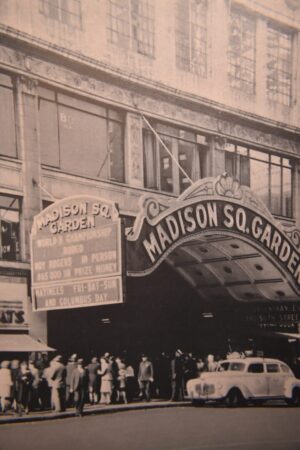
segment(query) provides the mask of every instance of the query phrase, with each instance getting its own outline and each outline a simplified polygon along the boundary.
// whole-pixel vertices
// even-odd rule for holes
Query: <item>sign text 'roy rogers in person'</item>
[[[111,202],[86,195],[68,198],[55,203],[36,216],[31,237],[32,259],[32,280],[34,301],[36,309],[48,309],[65,308],[112,303],[122,301],[122,284],[121,280],[122,270],[121,247],[121,225],[115,205]],[[110,283],[95,283],[98,280],[110,280]],[[93,282],[97,289],[90,289],[90,284]],[[53,295],[54,290],[58,295]]]

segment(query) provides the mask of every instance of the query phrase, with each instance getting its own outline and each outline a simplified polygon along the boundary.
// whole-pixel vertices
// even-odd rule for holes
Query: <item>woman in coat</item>
[[[92,357],[90,364],[88,364],[87,369],[89,377],[89,396],[90,404],[92,405],[98,403],[99,399],[99,395],[98,395],[100,387],[100,377],[99,375],[100,365],[96,357]]]
[[[100,369],[99,373],[101,376],[101,403],[109,404],[111,403],[112,385],[113,381],[112,364],[108,353],[107,352],[102,360],[101,358],[101,371]]]
[[[22,361],[17,379],[18,387],[18,393],[17,397],[18,405],[18,412],[21,417],[23,409],[27,415],[29,411],[29,405],[31,398],[31,392],[33,380],[33,377],[29,369],[26,361]]]
[[[5,413],[8,399],[11,397],[12,382],[11,373],[9,366],[9,361],[4,361],[1,363],[0,376],[0,389],[1,405],[1,409],[3,413]]]

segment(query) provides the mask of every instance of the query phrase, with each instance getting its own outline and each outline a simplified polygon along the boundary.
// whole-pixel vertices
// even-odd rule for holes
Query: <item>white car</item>
[[[271,399],[282,399],[291,405],[300,405],[300,379],[296,379],[290,368],[284,363],[276,359],[253,357],[242,359],[233,359],[220,361],[217,371],[213,372],[203,372],[200,377],[196,379],[192,379],[187,382],[187,393],[193,404],[201,404],[211,400],[218,401],[223,401],[229,406],[237,406],[249,403],[261,404],[265,401]]]

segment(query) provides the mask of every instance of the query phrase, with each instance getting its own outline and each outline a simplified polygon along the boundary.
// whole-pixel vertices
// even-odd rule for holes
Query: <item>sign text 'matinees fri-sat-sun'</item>
[[[31,240],[32,244],[32,275],[33,293],[37,309],[51,309],[120,302],[122,297],[121,288],[121,224],[115,205],[111,202],[96,197],[84,196],[78,196],[64,199],[55,203],[40,213],[35,219]]]

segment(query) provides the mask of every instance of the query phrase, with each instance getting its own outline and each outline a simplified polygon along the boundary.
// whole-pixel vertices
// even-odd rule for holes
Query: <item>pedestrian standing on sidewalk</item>
[[[127,374],[126,370],[126,366],[124,360],[121,360],[119,364],[118,379],[118,401],[119,403],[122,398],[123,403],[127,404],[126,385],[126,374]]]
[[[175,353],[174,359],[171,362],[171,384],[172,390],[171,401],[181,401],[183,398],[183,363],[182,359],[183,353],[178,349]]]
[[[88,390],[88,374],[87,369],[83,368],[84,359],[79,358],[77,362],[77,367],[73,370],[70,382],[70,392],[74,394],[74,402],[76,410],[76,415],[81,416],[83,415],[83,411],[85,400]]]
[[[42,409],[42,402],[40,396],[40,388],[41,380],[40,376],[39,371],[35,366],[34,361],[30,360],[29,363],[29,369],[31,373],[33,380],[32,382],[31,409],[35,409],[37,408]]]
[[[33,377],[30,371],[26,361],[23,361],[20,366],[19,373],[17,378],[18,388],[18,413],[20,417],[24,409],[26,415],[29,413],[29,405],[31,398],[31,392],[33,380]]]
[[[18,396],[18,383],[17,379],[19,374],[20,366],[19,360],[16,359],[11,361],[11,370],[12,386],[12,390],[11,394],[12,400],[12,406],[15,412],[19,411],[18,410],[17,402]]]
[[[113,379],[112,370],[112,366],[109,353],[105,353],[104,357],[101,360],[101,371],[100,369],[99,373],[101,376],[101,398],[100,402],[106,404],[110,404],[111,402],[112,386]]]
[[[63,356],[59,355],[54,358],[53,370],[51,378],[52,382],[52,403],[54,407],[55,412],[60,412],[65,411],[65,401],[66,379],[66,368],[62,362],[62,357]]]
[[[150,401],[150,394],[151,384],[154,381],[153,366],[147,355],[143,354],[142,359],[139,366],[138,379],[138,380],[140,391],[139,397],[142,399],[146,399],[146,401]]]
[[[2,413],[6,413],[7,404],[11,396],[12,382],[11,371],[9,367],[10,365],[9,361],[2,361],[0,371],[0,389],[1,405],[1,409]]]
[[[98,403],[99,399],[99,395],[98,395],[100,388],[100,374],[99,376],[100,365],[98,361],[97,357],[93,357],[91,360],[90,364],[88,364],[87,368],[89,380],[89,400],[91,405]]]
[[[112,354],[110,357],[111,370],[112,376],[112,388],[111,399],[111,403],[116,403],[118,400],[118,396],[119,382],[118,378],[119,374],[119,367],[115,357]],[[119,357],[118,360],[120,361]]]
[[[47,370],[49,366],[48,356],[46,352],[41,352],[40,357],[36,360],[35,365],[39,372],[40,379],[39,396],[40,400],[41,398],[41,409],[43,409],[48,406],[50,406],[51,399],[50,390],[50,386],[49,388],[46,374],[47,376]]]
[[[127,400],[129,403],[133,400],[135,393],[137,389],[135,375],[133,366],[129,363],[126,368],[126,394]]]
[[[70,385],[73,371],[77,366],[77,356],[78,355],[75,354],[71,355],[66,366],[66,406],[73,406],[73,395],[70,391]]]

